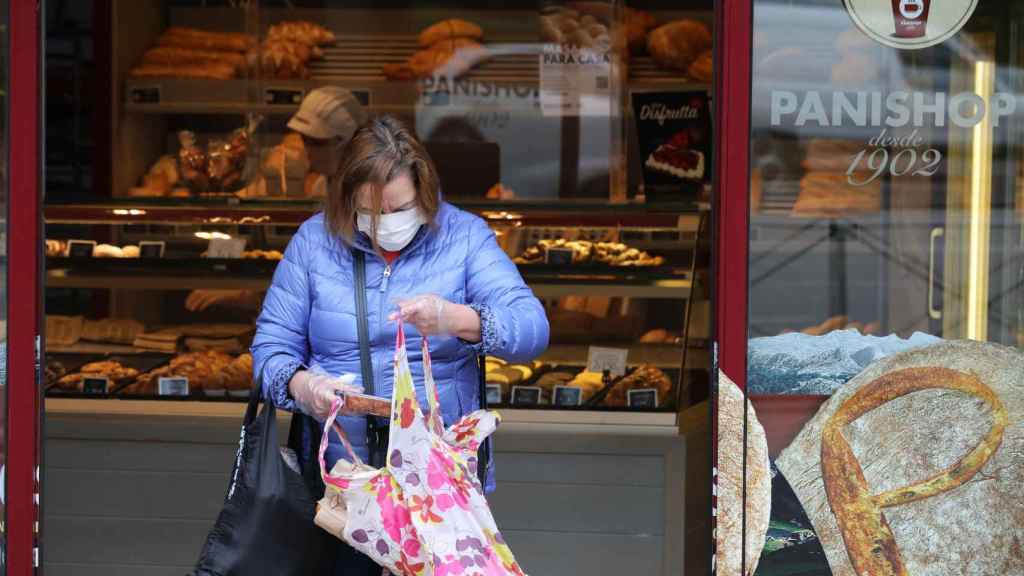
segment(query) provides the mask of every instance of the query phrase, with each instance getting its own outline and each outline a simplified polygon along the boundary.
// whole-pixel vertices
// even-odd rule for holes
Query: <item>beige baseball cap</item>
[[[313,90],[306,95],[296,113],[287,124],[288,128],[312,138],[325,139],[340,137],[346,140],[350,139],[358,127],[364,123],[366,115],[359,101],[349,90],[334,86],[325,86]]]

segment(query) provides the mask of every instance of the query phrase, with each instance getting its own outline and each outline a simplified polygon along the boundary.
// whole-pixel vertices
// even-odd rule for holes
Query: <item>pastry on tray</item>
[[[296,20],[294,21],[284,21],[271,26],[268,30],[267,36],[268,40],[283,40],[301,43],[311,46],[317,46],[333,44],[337,39],[334,33],[325,27],[310,21]]]
[[[712,33],[704,23],[689,19],[683,19],[674,21],[657,28],[650,33],[647,40],[647,48],[649,53],[658,64],[665,68],[674,70],[687,71],[697,58],[706,51],[712,48]]]
[[[628,403],[628,394],[630,390],[645,389],[657,389],[658,406],[667,406],[671,401],[672,382],[664,372],[658,368],[650,365],[642,365],[615,384],[604,401],[605,405],[616,407],[625,407]]]
[[[128,318],[114,318],[99,320],[85,320],[82,331],[82,339],[97,342],[131,345],[139,334],[144,332],[144,325],[136,320]]]
[[[478,42],[483,38],[483,30],[479,25],[465,20],[457,19],[448,19],[434,24],[423,30],[418,37],[418,45],[426,49],[444,40],[457,39],[469,39]]]
[[[57,388],[68,390],[83,390],[83,381],[87,378],[106,378],[115,384],[136,378],[140,373],[137,369],[125,366],[115,361],[100,361],[84,365],[78,371],[59,378],[56,383]]]
[[[195,49],[212,50],[243,53],[256,45],[257,41],[256,37],[248,34],[227,32],[218,32],[186,27],[175,26],[169,28],[159,37],[157,44],[161,46],[177,46]]]
[[[80,316],[45,315],[46,342],[48,346],[71,346],[77,343],[81,339],[84,325],[84,318]]]
[[[167,330],[160,330],[153,332],[139,334],[133,342],[133,346],[149,350],[172,353],[177,351],[178,344],[182,337],[181,331]]]

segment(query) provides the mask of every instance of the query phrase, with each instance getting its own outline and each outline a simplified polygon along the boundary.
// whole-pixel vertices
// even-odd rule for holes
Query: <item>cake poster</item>
[[[699,193],[710,178],[711,143],[710,106],[708,94],[703,91],[687,92],[639,92],[632,95],[633,112],[637,127],[640,162],[642,166],[644,190],[649,200],[668,201],[690,199],[694,193]]]

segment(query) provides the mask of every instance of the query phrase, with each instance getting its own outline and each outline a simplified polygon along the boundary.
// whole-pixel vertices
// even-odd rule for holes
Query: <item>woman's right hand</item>
[[[363,389],[353,384],[355,376],[351,374],[347,374],[337,377],[302,370],[297,372],[289,382],[289,390],[299,409],[304,413],[322,422],[326,420],[338,391],[347,394],[355,394],[362,393]]]

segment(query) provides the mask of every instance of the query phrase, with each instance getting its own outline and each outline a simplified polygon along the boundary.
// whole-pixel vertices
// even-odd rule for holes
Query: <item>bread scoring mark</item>
[[[882,512],[883,508],[899,506],[938,495],[958,487],[971,480],[1000,447],[1008,420],[1006,408],[996,394],[975,375],[946,368],[927,367],[898,370],[882,376],[857,391],[827,421],[822,432],[821,464],[827,499],[836,520],[854,570],[861,576],[907,576],[908,572],[900,554],[891,528]],[[861,466],[842,433],[843,428],[867,413],[895,399],[912,393],[931,389],[944,389],[973,395],[990,406],[993,425],[979,444],[950,468],[914,485],[872,495]]]

